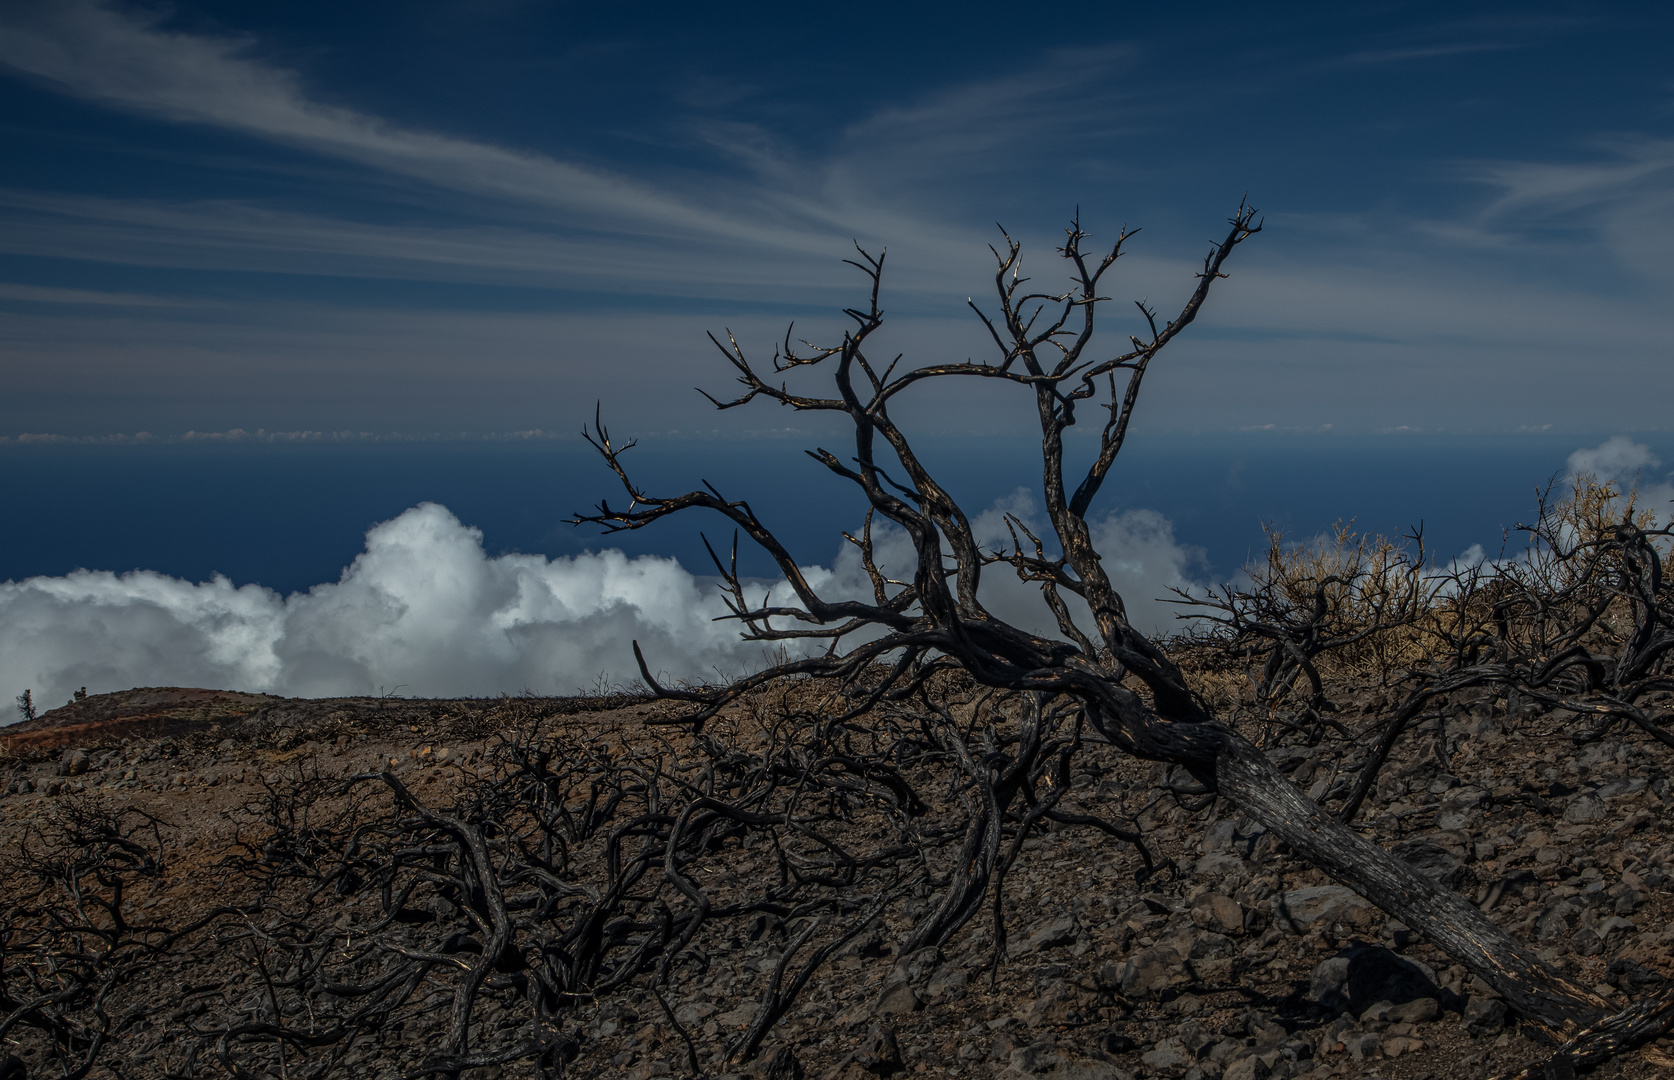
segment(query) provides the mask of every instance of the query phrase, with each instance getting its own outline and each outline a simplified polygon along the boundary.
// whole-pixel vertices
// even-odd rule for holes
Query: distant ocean
[[[424,501],[441,503],[483,534],[487,553],[523,552],[557,556],[617,546],[628,554],[671,554],[695,574],[710,572],[698,532],[726,543],[732,530],[719,517],[694,513],[638,533],[607,536],[563,520],[602,497],[621,505],[622,491],[592,452],[578,440],[305,444],[19,445],[0,447],[0,496],[8,524],[0,533],[0,580],[63,574],[75,569],[151,570],[197,582],[219,573],[287,593],[334,581],[360,551],[366,529]],[[1152,509],[1172,520],[1177,541],[1204,550],[1198,580],[1223,580],[1264,549],[1264,520],[1300,541],[1348,518],[1363,530],[1399,533],[1422,524],[1430,549],[1447,559],[1478,543],[1492,555],[1506,529],[1532,516],[1535,489],[1563,469],[1568,455],[1617,433],[1589,435],[1447,436],[1135,435],[1106,488],[1101,507],[1112,510]],[[843,529],[856,529],[864,509],[850,489],[800,453],[813,439],[653,440],[628,456],[651,492],[686,491],[708,478],[729,497],[747,499],[805,563],[831,564]],[[974,515],[1016,489],[1038,487],[1038,450],[1016,437],[925,440],[921,449]],[[1674,439],[1657,434],[1636,437],[1667,461],[1674,461]],[[768,563],[742,545],[746,571],[765,574]]]

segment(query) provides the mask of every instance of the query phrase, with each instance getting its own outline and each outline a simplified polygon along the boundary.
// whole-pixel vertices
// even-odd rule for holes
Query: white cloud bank
[[[369,530],[363,551],[335,582],[285,597],[258,585],[236,586],[224,577],[197,584],[145,570],[121,574],[91,570],[0,584],[0,688],[8,698],[28,687],[43,708],[57,704],[83,685],[96,694],[142,685],[186,685],[307,696],[367,694],[396,689],[408,696],[490,695],[523,690],[562,694],[593,686],[601,674],[610,682],[638,683],[630,643],[637,638],[654,670],[670,678],[716,678],[761,666],[764,646],[738,640],[736,623],[713,621],[726,612],[718,591],[668,557],[628,557],[616,550],[549,559],[539,555],[487,556],[480,531],[464,525],[444,507],[427,502]],[[1171,608],[1152,601],[1172,585],[1185,585],[1199,553],[1177,544],[1165,517],[1136,509],[1095,522],[1095,537],[1138,625],[1164,630],[1173,623]],[[1038,596],[1001,566],[984,579],[983,594],[995,614],[1055,634]],[[851,549],[809,576],[825,592],[863,597],[871,591]],[[973,522],[984,542],[996,546],[1004,535],[1003,512],[1030,517],[1034,506],[1021,491]],[[886,570],[910,556],[901,533],[879,532],[879,558]]]

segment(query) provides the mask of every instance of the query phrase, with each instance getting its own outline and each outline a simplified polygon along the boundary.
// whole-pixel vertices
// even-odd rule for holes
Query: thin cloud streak
[[[62,288],[0,282],[0,299],[37,304],[113,307],[155,307],[178,306],[183,302],[164,297],[138,294]]]
[[[311,99],[296,75],[252,58],[253,41],[165,31],[153,19],[85,0],[62,0],[30,9],[14,8],[0,26],[0,62],[75,96],[173,121],[213,126],[375,168],[453,190],[612,219],[622,228],[687,237],[729,237],[777,248],[810,251],[824,240],[795,227],[764,227],[759,216],[727,215],[683,201],[628,178],[542,156],[436,133],[416,131],[358,111]]]

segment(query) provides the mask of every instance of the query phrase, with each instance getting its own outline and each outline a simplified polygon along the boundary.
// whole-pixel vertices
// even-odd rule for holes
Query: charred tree
[[[690,705],[676,721],[696,728],[751,691],[785,675],[835,680],[851,689],[852,709],[831,721],[837,725],[878,705],[923,701],[922,687],[939,672],[957,669],[990,689],[1026,695],[1041,709],[1072,707],[1077,718],[1126,755],[1179,767],[1192,781],[1182,794],[1223,797],[1317,867],[1414,929],[1501,994],[1516,1015],[1571,1041],[1562,1054],[1580,1063],[1663,1029],[1671,1012],[1665,1002],[1647,1002],[1616,1016],[1600,997],[1551,968],[1466,898],[1415,871],[1306,796],[1260,750],[1213,713],[1162,647],[1130,623],[1124,601],[1101,562],[1088,520],[1126,440],[1145,377],[1161,352],[1194,321],[1233,252],[1262,229],[1252,208],[1241,204],[1223,238],[1211,246],[1190,296],[1171,320],[1140,304],[1144,331],[1116,353],[1095,351],[1101,282],[1133,235],[1125,231],[1106,252],[1091,252],[1078,220],[1058,251],[1070,283],[1064,291],[1034,291],[1020,272],[1020,244],[1006,235],[996,257],[994,307],[971,306],[994,344],[994,359],[906,367],[871,353],[885,318],[880,302],[885,257],[856,249],[868,297],[844,313],[853,324],[834,345],[785,340],[762,370],[731,335],[713,340],[736,373],[741,393],[712,403],[727,410],[763,399],[797,410],[841,414],[853,429],[850,451],[810,450],[819,465],[855,485],[866,501],[866,526],[854,540],[872,583],[871,597],[823,595],[749,503],[726,498],[713,486],[673,496],[645,491],[623,461],[633,442],[617,443],[601,423],[587,435],[628,494],[625,509],[604,503],[575,519],[614,531],[640,529],[692,508],[718,512],[773,558],[796,602],[751,602],[735,564],[716,560],[744,638],[792,649],[791,659],[716,690],[660,686],[636,646],[642,676],[657,695]],[[1041,492],[1051,527],[1051,545],[1013,523],[1022,536],[1007,550],[983,549],[965,512],[921,458],[890,410],[909,391],[933,392],[948,380],[985,380],[1009,385],[1033,405],[1041,434]],[[1454,663],[1444,675],[1476,684],[1526,668],[1522,678],[1557,706],[1640,724],[1634,697],[1611,690],[1669,652],[1668,624],[1650,616],[1661,567],[1626,527],[1611,542],[1627,573],[1612,578],[1610,599],[1643,614],[1627,660],[1601,666],[1591,655],[1536,662],[1531,651],[1490,664]],[[1037,584],[1062,636],[1045,637],[998,618],[985,607],[979,588],[985,571],[999,566]],[[1005,790],[989,775],[987,808],[973,807],[968,845],[979,874],[1004,873],[1003,844],[982,825],[1002,813],[993,800]],[[1306,626],[1273,629],[1275,687],[1308,672],[1313,646]],[[912,936],[917,943],[944,941],[958,926],[980,888],[959,882]],[[882,518],[906,533],[916,557],[909,574],[891,580],[874,556],[872,525]],[[1102,410],[1092,463],[1076,477],[1068,472],[1065,437],[1086,409]],[[1387,597],[1377,625],[1409,617],[1416,597],[1398,590]],[[815,391],[792,390],[792,380],[822,372],[828,380]],[[1037,796],[1028,813],[1053,813]],[[1481,658],[1469,640],[1460,657]]]

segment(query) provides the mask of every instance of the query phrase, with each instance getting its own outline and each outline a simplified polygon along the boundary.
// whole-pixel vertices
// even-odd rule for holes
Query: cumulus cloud
[[[1626,436],[1617,435],[1596,447],[1578,449],[1569,456],[1567,464],[1571,475],[1589,474],[1601,481],[1615,484],[1620,492],[1637,491],[1637,504],[1655,515],[1658,524],[1666,526],[1674,519],[1674,474],[1667,474],[1659,480],[1655,471],[1662,463],[1648,446],[1635,442]]]
[[[551,559],[538,555],[487,555],[480,531],[462,524],[447,508],[427,502],[368,530],[365,549],[336,581],[285,597],[255,584],[236,586],[223,576],[198,584],[144,570],[121,574],[85,570],[0,584],[0,684],[8,695],[29,688],[44,705],[63,700],[81,685],[99,693],[141,685],[190,685],[306,696],[367,694],[396,689],[413,696],[489,695],[525,689],[561,695],[591,686],[601,675],[610,682],[637,683],[630,642],[638,640],[654,670],[667,679],[714,679],[761,667],[767,658],[763,645],[741,641],[716,589],[669,558],[606,551]],[[1171,626],[1171,611],[1153,599],[1184,583],[1198,553],[1175,542],[1168,520],[1153,512],[1133,509],[1095,522],[1094,534],[1114,579],[1128,597],[1136,623],[1153,630]],[[1057,630],[1036,592],[999,566],[983,582],[983,596],[997,615],[1052,635]],[[808,575],[828,595],[868,596],[871,586],[851,549]],[[1021,491],[974,521],[984,543],[997,547],[1004,539],[1003,513],[1032,520],[1037,511]],[[885,568],[905,572],[912,554],[903,533],[885,528],[878,533],[878,554]]]
[[[1617,435],[1596,447],[1578,449],[1569,456],[1567,463],[1570,472],[1575,474],[1588,473],[1609,481],[1628,481],[1630,485],[1644,468],[1658,466],[1661,462],[1646,445],[1633,442],[1628,436]]]
[[[88,571],[0,585],[0,669],[6,686],[32,687],[41,702],[58,701],[82,685],[101,692],[137,685],[198,685],[301,695],[359,694],[398,687],[407,695],[479,695],[524,689],[567,694],[603,675],[615,681],[635,677],[630,642],[637,638],[667,675],[680,679],[735,672],[760,662],[760,647],[739,642],[733,625],[710,621],[725,612],[718,595],[668,557],[629,558],[614,550],[549,560],[541,555],[486,556],[480,535],[438,504],[424,504],[368,531],[365,551],[334,582],[286,597],[256,585],[235,586],[223,577],[197,584],[143,570],[124,574]]]
[[[1130,621],[1144,632],[1167,634],[1179,628],[1169,590],[1200,585],[1192,572],[1207,563],[1203,549],[1179,543],[1166,516],[1146,508],[1113,512],[1089,523],[1094,546],[1103,556],[1103,567],[1126,604]],[[997,564],[986,568],[980,581],[979,598],[994,616],[1042,636],[1063,637],[1036,584],[1020,581],[1010,567]],[[970,521],[977,542],[986,550],[999,551],[1012,546],[1005,518],[1011,514],[1050,546],[1051,530],[1031,492],[1021,487]],[[815,587],[834,595],[863,599],[873,595],[856,549],[851,546],[839,553],[830,571],[820,570],[808,576]],[[907,533],[888,524],[874,527],[874,558],[885,577],[909,578],[915,557]],[[1071,594],[1063,596],[1081,628],[1091,634],[1092,624],[1087,607]]]
[[[1147,633],[1170,633],[1179,630],[1169,590],[1198,584],[1192,572],[1207,565],[1204,550],[1177,542],[1170,520],[1158,512],[1142,508],[1115,512],[1089,522],[1094,547],[1103,555],[1103,568],[1125,601],[1130,622]],[[995,615],[1044,635],[1059,636],[1057,627],[1035,585],[1019,581],[1008,567],[992,567],[983,579],[981,597]],[[993,550],[1009,544],[1010,536],[1005,530],[1004,515],[1010,513],[1026,523],[1038,537],[1051,535],[1031,492],[1021,488],[972,521],[979,542]],[[1085,604],[1066,596],[1079,625],[1090,632],[1092,625]]]

